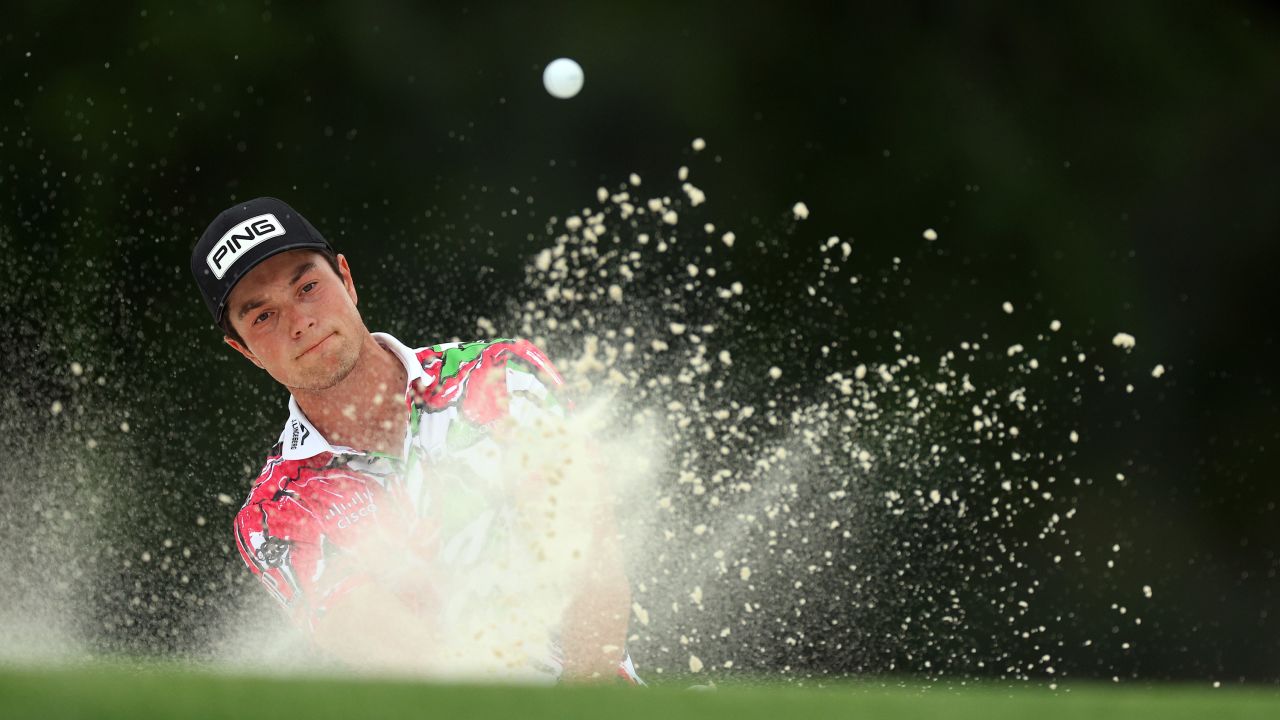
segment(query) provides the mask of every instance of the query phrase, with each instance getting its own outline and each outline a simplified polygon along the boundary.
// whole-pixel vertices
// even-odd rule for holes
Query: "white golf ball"
[[[543,82],[546,89],[552,96],[562,99],[572,98],[581,91],[584,81],[584,73],[580,65],[572,59],[566,58],[559,58],[548,64],[543,72]]]

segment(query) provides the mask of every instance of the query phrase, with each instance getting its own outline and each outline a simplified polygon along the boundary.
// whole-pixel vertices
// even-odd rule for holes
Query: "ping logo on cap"
[[[274,214],[266,213],[249,219],[237,225],[223,235],[207,256],[207,263],[215,278],[222,279],[229,268],[250,248],[264,241],[284,234],[285,230]]]

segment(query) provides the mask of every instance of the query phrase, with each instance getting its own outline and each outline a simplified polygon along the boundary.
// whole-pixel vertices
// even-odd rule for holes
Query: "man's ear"
[[[339,273],[347,292],[352,301],[353,305],[358,305],[358,297],[351,274],[349,265],[344,255],[338,253],[337,258]]]
[[[224,336],[224,342],[252,363],[261,369],[265,369],[260,360],[243,344],[228,336]]]

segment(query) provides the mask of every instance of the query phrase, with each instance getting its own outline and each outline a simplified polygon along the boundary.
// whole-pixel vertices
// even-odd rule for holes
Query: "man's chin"
[[[295,375],[294,387],[314,392],[327,390],[337,385],[347,378],[358,362],[359,351],[342,348],[342,352],[327,353],[311,359],[311,362],[307,362],[309,355],[299,358],[301,367]]]

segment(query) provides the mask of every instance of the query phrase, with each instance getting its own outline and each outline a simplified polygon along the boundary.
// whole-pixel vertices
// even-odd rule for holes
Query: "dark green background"
[[[687,162],[711,200],[704,217],[741,238],[804,256],[829,234],[854,238],[866,268],[885,267],[899,254],[915,262],[910,290],[863,298],[840,319],[795,319],[764,301],[732,331],[776,350],[794,325],[878,354],[886,331],[907,328],[923,356],[993,328],[1013,339],[1038,333],[1055,317],[1101,354],[1119,329],[1139,338],[1133,355],[1109,361],[1142,378],[1157,361],[1172,371],[1137,397],[1103,394],[1085,408],[1083,462],[1101,478],[1123,469],[1128,485],[1084,490],[1079,544],[1126,548],[1117,570],[1069,577],[1059,604],[1081,608],[1081,624],[1106,628],[1112,590],[1158,587],[1133,653],[1061,650],[1074,675],[1280,680],[1280,635],[1275,622],[1277,529],[1274,271],[1280,227],[1280,16],[1260,3],[977,4],[587,3],[571,6],[380,3],[37,3],[5,5],[0,40],[0,311],[3,429],[8,455],[0,491],[18,587],[42,558],[57,557],[72,586],[88,577],[102,590],[83,626],[98,649],[133,653],[198,652],[235,593],[254,592],[230,545],[228,493],[238,502],[282,419],[282,392],[222,348],[187,273],[189,247],[211,217],[236,200],[269,193],[296,205],[352,259],[368,324],[418,342],[476,335],[474,317],[503,318],[511,298],[532,296],[520,269],[545,242],[546,218],[573,213],[633,171],[675,196],[674,168]],[[556,56],[574,56],[587,71],[584,93],[569,102],[549,98],[539,83],[542,66]],[[808,266],[775,260],[733,268],[767,297],[786,295]],[[122,568],[121,561],[168,539],[194,556]],[[797,664],[816,672],[853,670],[819,653]],[[791,230],[788,209],[802,199],[814,213],[802,230]],[[803,378],[805,353],[765,361]],[[50,511],[70,504],[79,515],[69,530]],[[937,248],[919,249],[924,226],[943,235]],[[86,437],[98,440],[96,460],[81,460]],[[709,148],[694,158],[688,142],[705,136]],[[1020,309],[1007,319],[997,309],[1007,299]],[[73,359],[89,369],[81,378],[67,372]],[[127,416],[131,432],[112,431]]]

